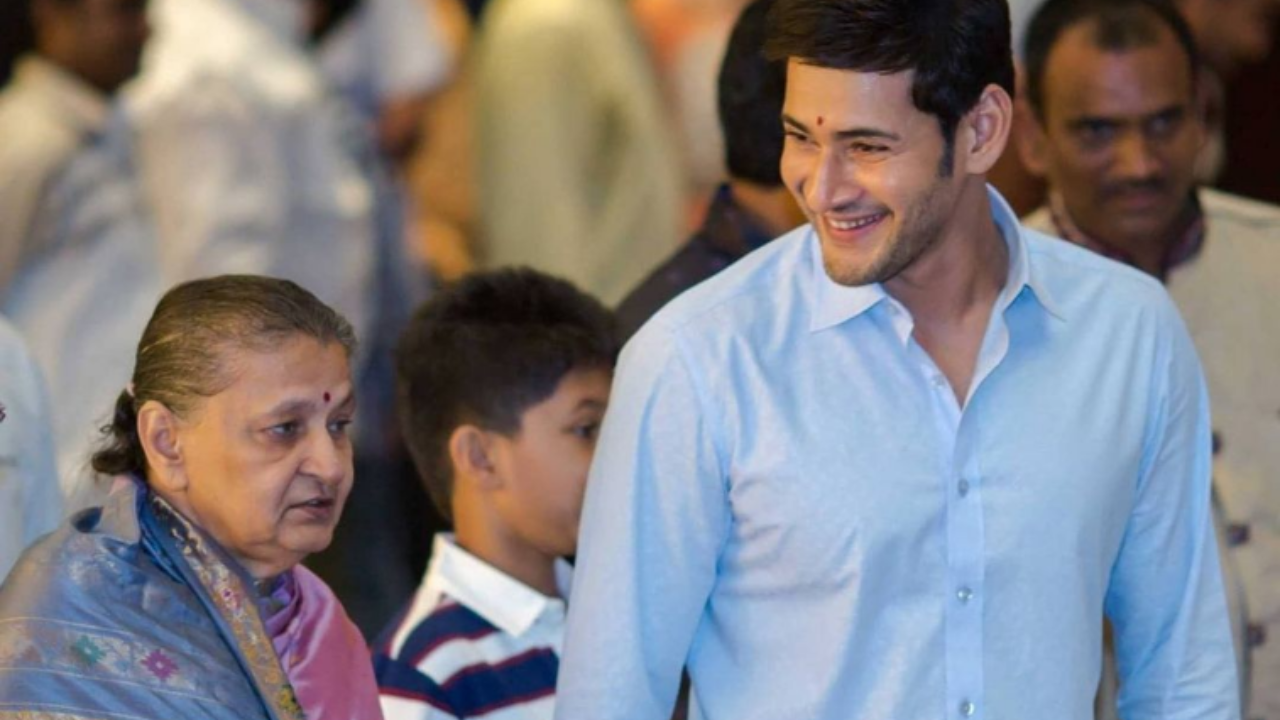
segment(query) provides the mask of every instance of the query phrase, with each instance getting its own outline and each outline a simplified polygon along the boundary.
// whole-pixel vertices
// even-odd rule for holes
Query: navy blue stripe
[[[476,639],[495,632],[496,628],[465,606],[455,604],[436,609],[419,623],[410,634],[399,652],[394,655],[412,665],[417,666],[433,650],[445,642],[458,638]]]
[[[420,701],[449,714],[459,715],[449,704],[445,691],[436,683],[413,667],[380,653],[374,656],[374,670],[380,695],[403,698]]]
[[[384,628],[371,645],[370,649],[372,653],[382,653],[390,655],[392,650],[392,643],[401,626],[411,611],[415,600],[411,598],[409,602],[396,614],[395,619]]]
[[[462,669],[441,685],[448,703],[461,717],[471,717],[554,694],[558,669],[558,658],[549,647],[527,651],[495,665],[479,664]]]

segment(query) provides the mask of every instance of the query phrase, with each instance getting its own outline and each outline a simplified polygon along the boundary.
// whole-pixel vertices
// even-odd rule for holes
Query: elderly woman
[[[352,720],[380,717],[371,665],[363,641],[328,588],[299,562],[327,546],[352,485],[352,447],[347,433],[355,407],[349,360],[355,343],[349,323],[306,291],[287,281],[247,276],[227,276],[182,284],[163,296],[139,343],[132,385],[119,397],[106,445],[92,459],[96,471],[116,478],[106,505],[83,512],[27,551],[0,591],[0,717],[209,719]]]

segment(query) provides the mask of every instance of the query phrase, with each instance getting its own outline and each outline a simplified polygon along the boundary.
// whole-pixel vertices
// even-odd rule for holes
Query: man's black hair
[[[783,62],[767,59],[763,52],[766,30],[766,19],[775,0],[756,0],[743,10],[732,31],[720,69],[718,81],[718,104],[720,121],[724,139],[726,167],[732,177],[765,186],[782,186],[779,168],[783,144],[783,132],[779,119],[784,101],[786,68]]]
[[[945,146],[942,164],[949,172],[958,122],[976,105],[987,85],[996,84],[1012,97],[1016,88],[1011,48],[1009,11],[1006,0],[779,0],[770,15],[770,29],[766,49],[768,57],[778,60],[794,59],[803,63],[831,69],[888,74],[914,70],[912,97],[915,108],[938,118]]]

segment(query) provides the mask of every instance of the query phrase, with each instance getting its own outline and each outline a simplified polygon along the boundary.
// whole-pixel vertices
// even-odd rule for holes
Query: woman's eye
[[[328,425],[328,430],[332,435],[339,436],[348,434],[350,426],[352,425],[353,420],[348,418],[331,421]]]
[[[289,438],[297,435],[301,428],[301,424],[297,421],[291,420],[269,427],[268,432],[277,437],[282,438]]]

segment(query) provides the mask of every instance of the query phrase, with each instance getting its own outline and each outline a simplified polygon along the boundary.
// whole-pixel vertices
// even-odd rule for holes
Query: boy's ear
[[[458,481],[475,483],[479,490],[490,490],[500,488],[502,483],[495,461],[496,438],[494,433],[469,424],[464,424],[456,427],[449,439],[448,447],[450,456]]]

